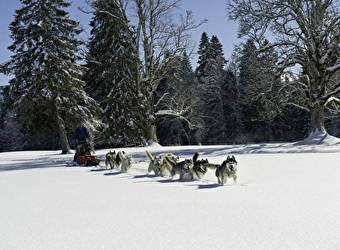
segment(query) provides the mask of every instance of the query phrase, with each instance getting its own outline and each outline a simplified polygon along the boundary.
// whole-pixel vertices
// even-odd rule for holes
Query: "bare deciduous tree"
[[[140,91],[145,97],[145,102],[148,120],[146,122],[144,130],[147,139],[157,141],[155,119],[156,119],[154,98],[157,87],[160,81],[167,72],[168,65],[175,59],[177,55],[190,48],[189,31],[196,28],[207,20],[204,20],[197,23],[193,20],[193,15],[191,11],[186,11],[186,15],[180,15],[177,11],[180,7],[181,0],[131,0],[135,5],[135,11],[137,22],[137,44],[141,57],[138,61],[139,67],[142,71],[141,77],[138,79]]]
[[[330,104],[339,104],[340,101],[337,96],[340,91],[340,82],[339,77],[340,63],[339,58],[340,52],[339,48],[340,42],[340,14],[338,10],[340,6],[340,1],[323,0],[227,0],[229,19],[239,21],[239,37],[247,35],[257,41],[261,40],[265,35],[272,34],[275,41],[262,48],[262,50],[275,48],[279,56],[279,63],[272,68],[277,72],[276,79],[281,79],[279,87],[270,89],[272,100],[278,101],[283,105],[292,105],[309,111],[311,115],[311,121],[310,132],[324,130],[324,108]],[[301,67],[303,75],[299,77],[292,73],[292,67]],[[286,80],[282,80],[282,76],[286,76]]]

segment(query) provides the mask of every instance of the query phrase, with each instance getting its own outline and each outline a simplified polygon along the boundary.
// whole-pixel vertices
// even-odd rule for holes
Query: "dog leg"
[[[181,181],[184,177],[184,171],[182,170],[180,172],[180,176],[179,178]]]
[[[233,178],[235,184],[237,184],[237,175],[235,174]]]
[[[174,168],[172,168],[170,172],[170,174],[172,178],[173,179],[176,174],[176,172]]]
[[[155,175],[158,176],[160,173],[158,167],[155,167],[154,170]]]
[[[217,178],[218,183],[220,186],[221,182],[220,175],[218,167],[215,171],[215,175]]]
[[[153,162],[150,162],[150,163],[148,167],[148,175],[153,169]]]
[[[226,176],[224,177],[223,178],[222,185],[225,185],[227,182],[228,177]]]
[[[219,175],[218,170],[217,170],[215,174],[217,178],[218,183],[220,186],[221,182],[221,179]]]
[[[190,173],[191,180],[194,180],[195,171],[193,171],[191,172]]]

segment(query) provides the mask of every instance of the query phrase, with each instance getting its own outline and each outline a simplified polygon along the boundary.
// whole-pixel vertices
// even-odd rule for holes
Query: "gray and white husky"
[[[192,168],[193,164],[193,160],[191,159],[186,159],[182,161],[178,162],[173,161],[173,160],[166,155],[165,157],[165,161],[168,162],[169,166],[170,164],[171,166],[170,174],[173,179],[175,175],[179,175],[179,179],[182,180],[186,174],[188,174],[190,175]]]
[[[222,185],[226,184],[228,178],[233,178],[233,179],[236,184],[237,178],[237,162],[234,156],[233,154],[231,157],[229,155],[227,158],[223,163],[216,168],[215,173],[216,178],[217,176],[218,184]]]
[[[154,157],[150,152],[146,150],[146,152],[145,150],[147,156],[150,161],[148,168],[148,174],[153,171],[155,175],[159,175],[163,173],[162,172],[161,165],[163,160],[161,156],[156,156]]]
[[[121,171],[123,172],[127,172],[127,170],[128,170],[132,167],[133,163],[133,157],[130,155],[126,155],[123,151],[119,151],[118,154],[119,157],[121,161]]]
[[[173,167],[173,163],[178,163],[179,161],[179,156],[175,155],[171,153],[168,153],[163,156],[162,157],[160,164],[160,174],[163,176],[171,176],[171,172]]]
[[[168,153],[163,156],[156,156],[154,157],[150,152],[146,150],[146,154],[150,162],[148,169],[148,173],[151,173],[149,172],[154,171],[155,175],[166,176],[170,175],[170,173],[172,169],[172,163],[169,162],[178,162],[179,158],[179,157],[171,153]],[[168,160],[165,159],[167,158]]]

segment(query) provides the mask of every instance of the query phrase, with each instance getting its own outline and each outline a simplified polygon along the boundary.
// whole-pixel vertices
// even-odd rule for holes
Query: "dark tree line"
[[[58,0],[35,1],[24,0],[22,8],[16,11],[14,20],[9,27],[12,33],[13,44],[7,48],[13,52],[12,60],[1,65],[1,73],[14,75],[7,86],[2,88],[0,104],[0,130],[2,134],[0,150],[43,149],[56,149],[61,147],[64,153],[69,150],[74,128],[78,121],[84,122],[90,129],[97,146],[126,146],[145,145],[148,140],[157,140],[162,145],[223,144],[281,141],[295,141],[307,137],[310,131],[311,117],[309,111],[290,104],[295,97],[279,91],[283,84],[289,86],[292,81],[290,77],[278,76],[275,66],[281,62],[280,53],[265,39],[258,41],[252,38],[236,47],[228,62],[225,57],[221,43],[215,34],[210,38],[206,31],[202,35],[197,49],[198,59],[196,68],[192,67],[188,31],[200,25],[193,22],[191,11],[180,17],[181,23],[177,25],[161,21],[174,15],[180,1],[104,0],[97,0],[89,3],[91,17],[90,24],[91,29],[89,41],[84,45],[78,37],[81,31],[77,22],[70,20],[65,9],[71,4]],[[325,111],[325,127],[330,134],[337,135],[339,124],[333,108]],[[294,77],[302,82],[307,78],[303,73]],[[85,59],[80,53],[85,48]],[[136,17],[134,24],[129,15]],[[283,104],[278,110],[277,102]],[[272,93],[278,93],[274,99]],[[136,11],[131,14],[128,10]],[[297,99],[303,101],[302,96]]]

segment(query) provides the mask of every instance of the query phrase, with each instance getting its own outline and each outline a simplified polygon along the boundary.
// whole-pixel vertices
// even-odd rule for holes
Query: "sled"
[[[99,165],[100,161],[97,157],[97,156],[91,154],[91,149],[90,145],[86,142],[82,142],[84,143],[80,143],[76,144],[76,152],[74,156],[74,162],[77,164],[88,166],[95,166]]]

